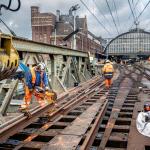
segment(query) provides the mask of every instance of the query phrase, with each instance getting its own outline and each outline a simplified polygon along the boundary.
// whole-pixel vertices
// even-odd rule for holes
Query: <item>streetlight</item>
[[[71,9],[72,13],[74,10],[74,18],[73,29],[75,32],[76,28],[76,17],[75,19],[76,15],[76,9],[77,11],[80,7],[79,4],[77,4],[71,7]],[[76,49],[76,34],[74,34],[73,39],[73,49]]]

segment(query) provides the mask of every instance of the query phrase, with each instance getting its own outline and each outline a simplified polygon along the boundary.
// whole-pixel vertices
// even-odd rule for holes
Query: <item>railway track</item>
[[[0,133],[0,149],[7,150],[13,149],[16,150],[45,150],[49,149],[56,150],[121,150],[146,150],[150,149],[150,142],[149,138],[140,135],[136,129],[136,118],[139,112],[142,110],[145,98],[147,101],[150,90],[142,85],[141,81],[145,73],[140,69],[136,67],[127,68],[125,67],[120,70],[120,75],[114,82],[110,90],[109,91],[104,88],[103,81],[95,78],[88,83],[84,84],[80,87],[71,89],[69,95],[65,95],[58,100],[56,110],[52,112],[51,110],[54,105],[48,106],[48,108],[43,109],[36,111],[39,113],[32,112],[34,117],[30,120],[26,119],[20,124],[16,122],[16,126],[4,126],[4,129],[1,128]],[[139,86],[143,86],[143,91],[139,90]],[[9,132],[5,129],[9,128]]]
[[[46,130],[45,126],[49,129],[51,125],[52,126],[60,128],[67,127],[65,126],[61,126],[61,123],[65,122],[66,119],[66,125],[70,120],[70,122],[74,120],[78,115],[82,114],[82,110],[83,112],[91,105],[96,101],[94,99],[92,102],[92,100],[88,102],[88,98],[92,97],[95,94],[102,88],[104,88],[103,83],[103,79],[100,80],[99,77],[97,77],[82,85],[75,89],[71,89],[69,94],[67,94],[59,98],[57,102],[57,105],[55,104],[49,106],[49,105],[44,108],[36,108],[35,110],[31,110],[32,117],[29,119],[22,115],[7,123],[0,126],[0,139],[1,143],[0,145],[0,149],[12,149],[16,147],[16,146],[24,141],[25,143],[29,136],[29,138],[31,138],[31,134],[34,134],[34,138],[36,138],[35,135],[36,134],[42,130],[43,130],[43,126],[45,131]],[[85,105],[85,108],[81,106],[80,106],[81,112],[80,111],[76,112],[72,112],[75,114],[75,117],[62,117],[71,111],[71,110],[76,108],[73,108],[79,106],[77,105]],[[56,125],[55,123],[58,122],[59,118],[61,121],[60,125]],[[29,129],[26,134],[22,134],[28,128],[29,126]],[[49,127],[47,127],[48,122],[50,122],[50,126]],[[31,130],[30,134],[29,135],[28,131]],[[55,110],[51,111],[53,110],[55,106]],[[45,138],[47,137],[49,136],[45,136]]]

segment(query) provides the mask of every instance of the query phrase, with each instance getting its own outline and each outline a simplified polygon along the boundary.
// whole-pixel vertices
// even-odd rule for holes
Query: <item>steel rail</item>
[[[93,125],[86,138],[83,144],[80,148],[80,150],[89,150],[90,148],[90,146],[94,140],[94,137],[99,128],[99,126],[101,123],[104,115],[108,106],[108,100],[105,100],[105,101],[102,107],[100,112],[97,117],[96,120]]]
[[[0,141],[4,141],[5,140],[10,136],[14,134],[25,127],[31,123],[36,120],[36,118],[40,116],[49,110],[55,107],[54,105],[56,104],[51,104],[44,107],[45,108],[40,108],[38,107],[30,112],[32,116],[31,118],[27,118],[26,116],[20,115],[17,119],[17,121],[6,127],[0,130]],[[65,111],[69,110],[69,107],[73,107],[74,105],[78,103],[85,98],[86,98],[86,96],[91,94],[91,93],[95,92],[95,89],[91,90],[90,89],[87,93],[84,91],[82,92],[76,97],[66,103],[50,116],[50,118],[54,118],[55,116],[55,118]],[[90,87],[89,85],[89,89],[98,86],[99,83],[100,85],[100,81],[98,82],[97,83],[97,79]],[[58,103],[61,99],[62,100],[61,96],[58,100]],[[102,83],[101,87],[103,85]]]

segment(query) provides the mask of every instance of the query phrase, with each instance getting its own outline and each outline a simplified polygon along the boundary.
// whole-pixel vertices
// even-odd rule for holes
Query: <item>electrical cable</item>
[[[135,12],[135,16],[137,19],[137,15],[136,10],[134,11],[133,9],[133,12]],[[132,1],[133,8],[134,10],[134,4],[133,0]]]
[[[86,8],[90,13],[97,21],[104,29],[111,37],[111,34],[105,27],[99,20],[91,11],[88,7],[83,1],[84,0],[80,0],[81,2]]]
[[[136,18],[132,9],[131,5],[130,0],[128,0],[128,3],[133,17],[135,23],[136,19]]]
[[[148,2],[140,13],[136,19],[135,22],[137,22],[139,18],[143,13],[150,3],[150,0]],[[134,24],[130,27],[132,28]]]
[[[16,36],[15,32],[10,29],[4,21],[0,18],[0,23],[1,21],[4,25],[9,31],[13,36]]]
[[[18,4],[17,8],[13,9],[11,7],[12,0],[9,0],[9,2],[8,6],[7,6],[3,4],[0,5],[0,15],[1,13],[2,8],[6,9],[7,10],[14,11],[12,12],[17,11],[20,9],[21,5],[21,1],[19,0],[18,0]]]
[[[143,13],[148,6],[150,4],[150,0],[149,1],[147,4],[146,4],[144,8],[138,16],[137,19],[138,21],[138,19]]]
[[[121,31],[120,21],[119,20],[117,9],[116,5],[115,0],[113,0],[114,5],[115,9],[116,16],[117,16],[118,25],[119,25]]]
[[[137,0],[136,4],[134,5],[133,12],[135,10],[140,0]],[[128,17],[128,21],[129,20],[132,14]],[[138,10],[138,9],[137,8],[137,10]]]
[[[103,17],[103,18],[107,20],[107,23],[111,21],[103,14],[103,12],[99,9],[98,5],[95,0],[93,0],[93,1],[99,12]],[[111,26],[111,25],[110,24],[110,26]]]
[[[114,18],[112,14],[111,9],[107,0],[105,0],[110,13],[114,24],[118,34],[119,36],[119,32]]]

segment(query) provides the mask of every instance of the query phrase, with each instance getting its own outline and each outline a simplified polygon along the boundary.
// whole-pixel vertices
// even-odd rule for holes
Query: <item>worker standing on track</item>
[[[33,94],[36,89],[36,87],[41,87],[42,89],[49,90],[48,83],[48,79],[45,71],[45,67],[46,67],[44,63],[39,63],[38,65],[32,68],[26,73],[25,78],[25,91],[24,104],[21,105],[21,109],[25,109],[29,107],[31,100]],[[45,105],[45,101],[40,99],[39,97],[35,95],[37,100],[40,105],[40,106],[44,106]]]
[[[112,64],[108,59],[107,61],[106,59],[105,64],[102,70],[103,73],[105,78],[105,85],[107,89],[109,89],[112,83],[112,79],[114,71],[114,69]]]

